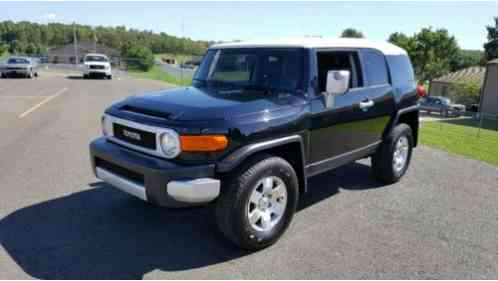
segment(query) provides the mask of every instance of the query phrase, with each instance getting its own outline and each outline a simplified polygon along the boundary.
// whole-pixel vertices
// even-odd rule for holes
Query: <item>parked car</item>
[[[450,99],[443,97],[435,96],[431,96],[420,100],[420,110],[425,111],[429,114],[435,112],[439,113],[442,117],[450,117],[452,116],[457,117],[461,116],[465,114],[466,108],[464,105],[452,103]]]
[[[86,79],[92,77],[103,77],[108,79],[112,79],[112,73],[111,64],[109,59],[106,55],[102,54],[91,53],[86,55],[83,60],[84,65],[83,76]]]
[[[38,64],[33,60],[29,58],[25,57],[9,57],[4,63],[1,67],[0,71],[1,73],[1,77],[4,78],[12,76],[20,76],[29,78],[38,77]]]
[[[253,250],[264,248],[276,242],[290,224],[300,198],[308,191],[308,178],[362,158],[371,157],[373,174],[386,183],[395,183],[405,174],[418,139],[419,116],[416,87],[411,63],[405,51],[386,42],[373,42],[361,39],[304,38],[300,39],[234,43],[215,45],[208,50],[193,79],[193,86],[131,97],[116,103],[107,108],[102,118],[103,136],[90,143],[91,164],[96,177],[123,191],[154,204],[169,207],[181,207],[210,203],[214,204],[214,216],[221,231],[229,240],[242,248]]]

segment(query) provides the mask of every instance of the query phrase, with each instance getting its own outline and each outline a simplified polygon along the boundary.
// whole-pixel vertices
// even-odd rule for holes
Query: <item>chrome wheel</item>
[[[283,180],[278,177],[271,176],[269,177],[265,177],[258,182],[253,189],[247,205],[247,216],[250,224],[256,231],[270,231],[281,219],[285,212],[287,204],[287,188]]]
[[[399,173],[403,170],[408,160],[409,152],[409,141],[407,137],[405,136],[401,136],[396,143],[394,152],[393,161],[393,167],[396,172]]]

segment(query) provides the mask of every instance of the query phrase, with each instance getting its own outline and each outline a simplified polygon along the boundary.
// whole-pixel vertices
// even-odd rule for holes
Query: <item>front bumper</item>
[[[171,207],[180,207],[196,205],[209,202],[218,197],[220,192],[220,181],[214,178],[215,172],[214,164],[190,166],[182,166],[169,161],[146,155],[110,142],[103,138],[98,138],[90,144],[90,152],[92,167],[96,177],[119,189],[146,201],[162,206]]]
[[[6,75],[28,75],[30,72],[30,70],[28,69],[2,69],[1,72]]]
[[[110,69],[84,69],[83,73],[85,74],[83,75],[104,75],[108,76],[112,75],[112,73]]]

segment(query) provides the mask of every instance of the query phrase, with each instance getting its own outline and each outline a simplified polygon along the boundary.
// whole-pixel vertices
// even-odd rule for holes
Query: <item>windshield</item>
[[[85,62],[106,62],[109,60],[106,57],[102,56],[86,56],[85,58]]]
[[[6,62],[9,64],[29,64],[29,60],[21,58],[11,58]]]
[[[194,86],[200,87],[202,86],[220,88],[228,88],[237,94],[237,90],[259,90],[272,92],[277,91],[293,92],[298,89],[302,89],[303,85],[303,77],[304,49],[294,49],[244,48],[239,49],[213,49],[208,51],[194,77]]]

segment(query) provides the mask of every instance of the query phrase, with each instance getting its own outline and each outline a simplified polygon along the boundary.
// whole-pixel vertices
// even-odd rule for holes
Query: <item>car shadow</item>
[[[229,243],[219,234],[213,221],[211,208],[170,209],[155,207],[118,191],[102,182],[90,183],[88,189],[62,197],[19,209],[0,220],[0,241],[3,248],[22,269],[34,278],[47,279],[140,279],[151,270],[178,271],[193,269],[237,259],[250,253],[236,248]],[[356,190],[381,187],[380,183],[369,179],[369,166],[361,164],[352,164],[313,178],[310,185],[310,193],[301,200],[299,210],[331,197],[341,188]]]

